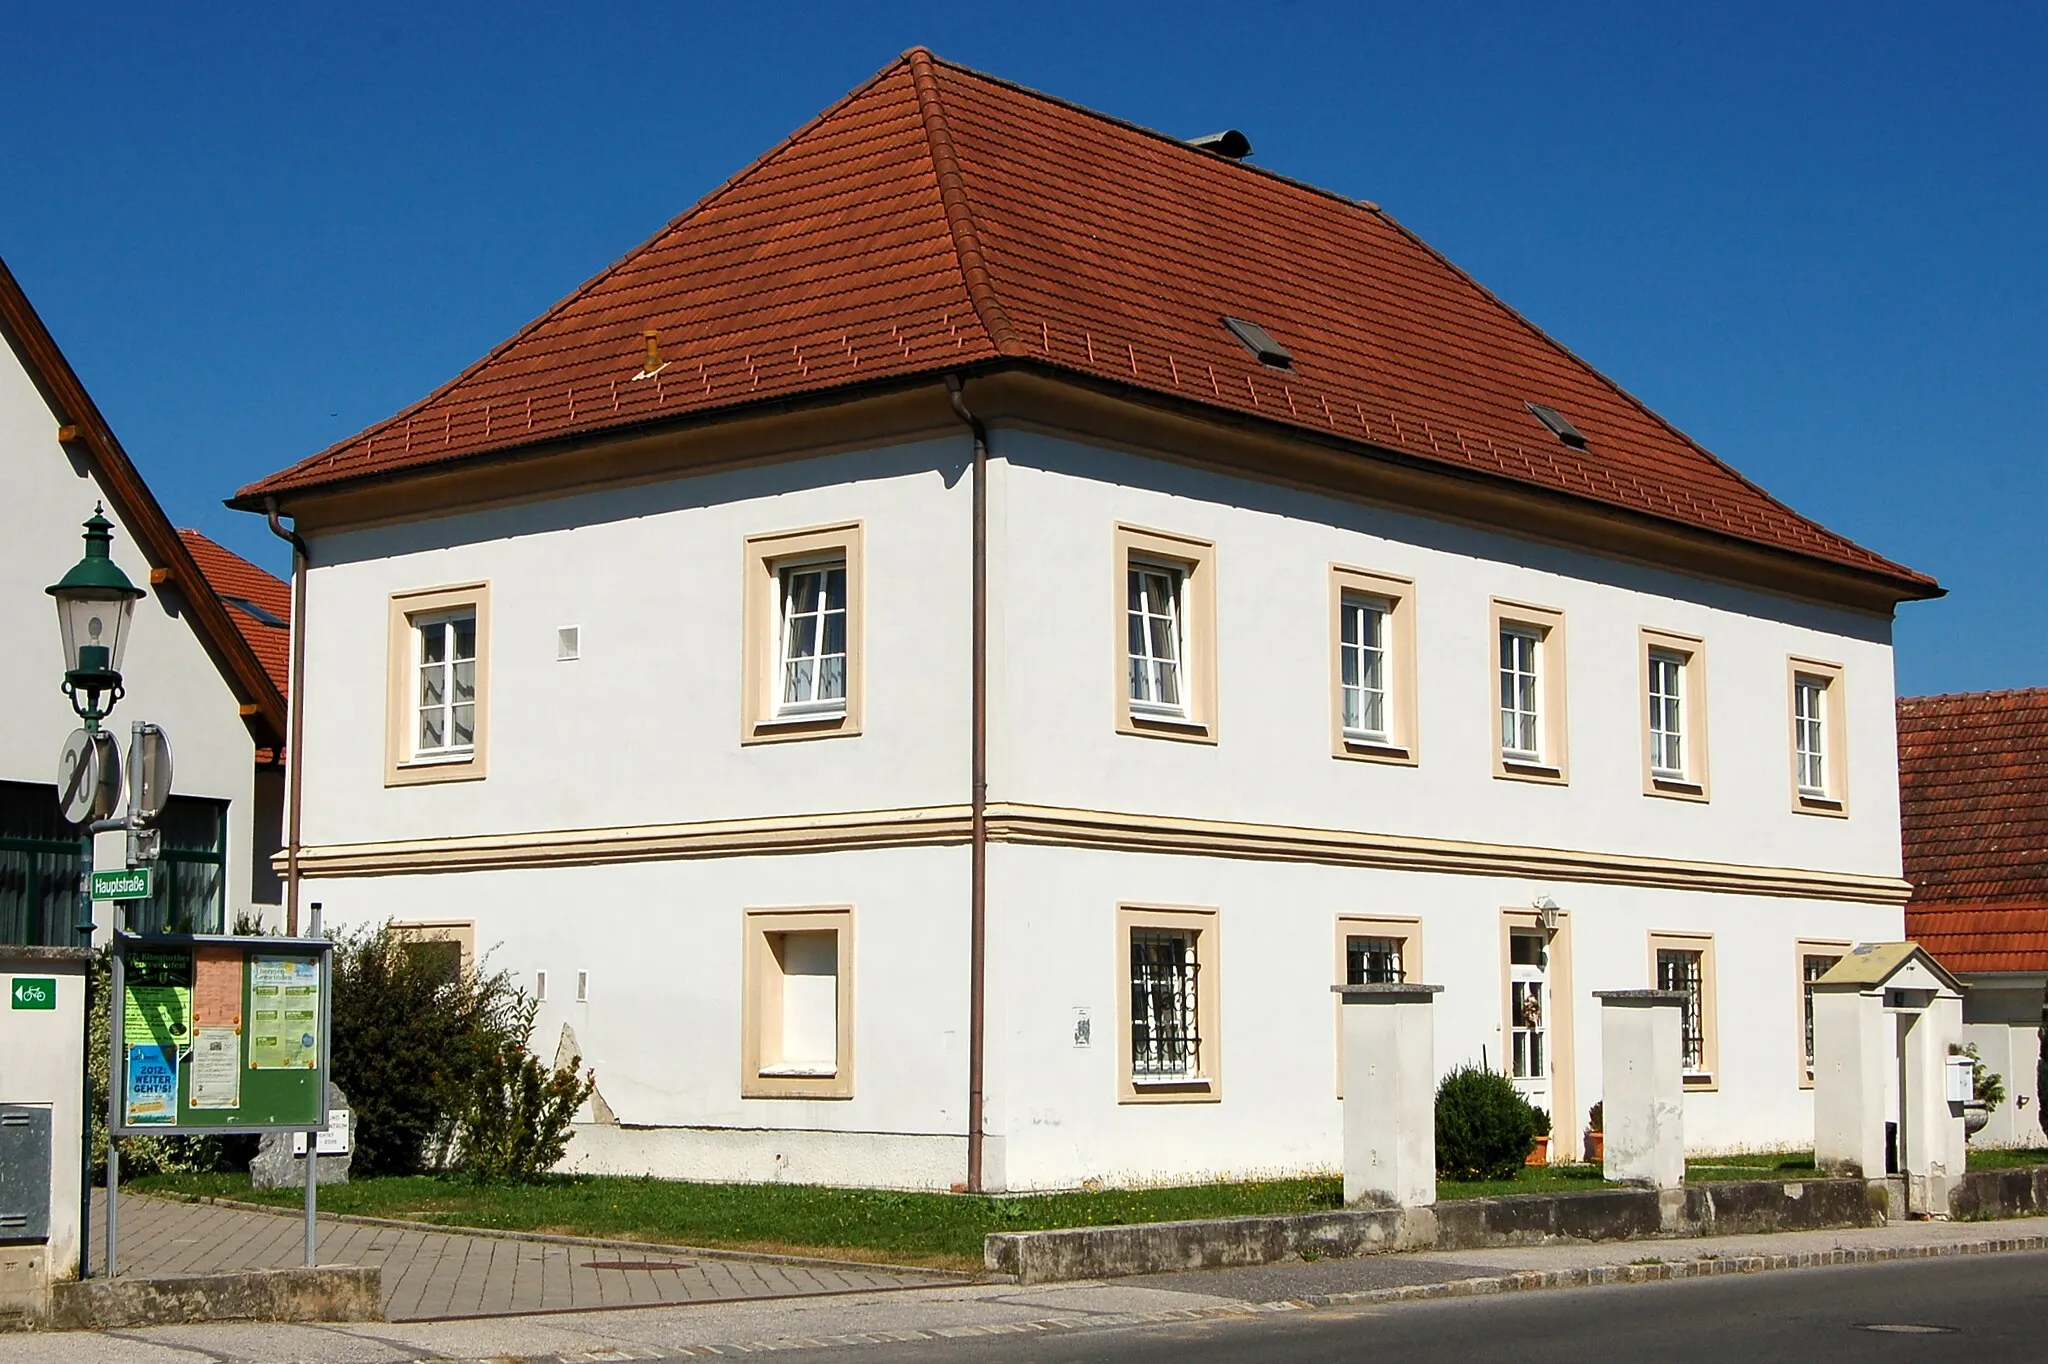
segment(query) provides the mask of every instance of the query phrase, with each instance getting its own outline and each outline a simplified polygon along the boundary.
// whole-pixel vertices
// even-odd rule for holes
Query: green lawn
[[[1973,1149],[1968,1152],[1968,1169],[1979,1170],[2048,1165],[2048,1149]]]

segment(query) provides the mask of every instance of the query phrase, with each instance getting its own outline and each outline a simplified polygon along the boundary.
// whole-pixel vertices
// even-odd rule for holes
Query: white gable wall
[[[60,689],[64,669],[55,611],[44,590],[83,556],[82,525],[104,494],[88,471],[58,444],[55,418],[10,349],[0,347],[0,457],[7,495],[0,509],[0,548],[7,586],[0,597],[0,684],[0,779],[53,785],[64,738],[80,723]],[[229,801],[226,925],[250,905],[254,744],[220,671],[185,616],[176,593],[149,587],[149,565],[111,499],[106,499],[108,517],[116,522],[112,556],[133,582],[149,594],[137,603],[123,670],[127,693],[106,723],[120,738],[125,762],[131,721],[150,720],[166,729],[174,752],[174,793]],[[122,866],[123,838],[103,835],[95,854],[98,866]],[[97,918],[103,931],[110,923],[104,904]]]

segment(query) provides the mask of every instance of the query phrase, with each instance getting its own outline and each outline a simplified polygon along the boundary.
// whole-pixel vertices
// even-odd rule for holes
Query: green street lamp
[[[88,730],[95,730],[124,693],[120,671],[135,601],[144,595],[110,558],[112,527],[97,504],[93,517],[84,523],[85,556],[56,583],[45,590],[56,600],[66,668],[63,690]]]

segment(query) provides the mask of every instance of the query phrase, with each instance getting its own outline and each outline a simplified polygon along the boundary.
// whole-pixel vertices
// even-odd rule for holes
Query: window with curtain
[[[1346,735],[1383,743],[1389,739],[1387,629],[1388,601],[1346,591],[1341,597],[1340,664],[1344,731]]]
[[[1539,660],[1543,642],[1539,632],[1520,626],[1502,627],[1499,638],[1501,743],[1503,756],[1536,763],[1542,760],[1539,706]]]
[[[1683,694],[1685,659],[1678,654],[1653,648],[1648,655],[1648,701],[1651,768],[1654,775],[1677,778],[1685,777]]]
[[[780,570],[781,599],[780,661],[781,679],[776,713],[786,715],[843,711],[847,703],[847,570],[844,560],[785,567]]]
[[[413,755],[419,758],[452,757],[474,753],[475,737],[477,642],[476,613],[471,610],[418,617],[413,622],[417,653],[417,682]]]
[[[30,783],[0,782],[0,944],[27,946],[70,946],[79,941],[75,926],[79,920],[82,837],[78,829],[64,820],[55,787]]]
[[[1796,778],[1801,794],[1828,796],[1825,751],[1825,712],[1827,684],[1824,679],[1802,674],[1794,679],[1794,721]]]
[[[1129,696],[1132,709],[1172,715],[1186,715],[1187,705],[1181,674],[1186,649],[1181,597],[1185,573],[1179,568],[1133,562],[1127,572]]]
[[[1132,994],[1132,1072],[1135,1080],[1191,1080],[1199,1075],[1198,961],[1196,951],[1197,935],[1193,932],[1137,928],[1130,935],[1130,982]]]

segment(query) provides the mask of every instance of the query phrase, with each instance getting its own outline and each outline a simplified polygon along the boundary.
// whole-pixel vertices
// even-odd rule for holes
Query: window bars
[[[1339,655],[1344,730],[1347,735],[1384,743],[1388,737],[1387,658],[1386,630],[1388,607],[1386,601],[1345,593],[1342,598]]]
[[[1703,954],[1697,950],[1659,949],[1657,953],[1658,987],[1663,990],[1680,992],[1685,995],[1681,1023],[1682,1070],[1690,1076],[1704,1072]]]
[[[843,561],[786,568],[781,571],[782,605],[781,658],[782,681],[778,701],[778,715],[844,711],[846,704],[847,658],[847,571]]]
[[[1134,563],[1128,570],[1127,645],[1129,668],[1129,697],[1133,709],[1183,716],[1187,710],[1181,674],[1186,649],[1181,597],[1185,575],[1180,569]]]
[[[1815,1070],[1815,1032],[1814,983],[1842,959],[1840,955],[1804,954],[1801,965],[1803,1005],[1803,1040],[1806,1076],[1811,1081]]]
[[[1404,942],[1401,938],[1352,936],[1346,939],[1346,983],[1354,985],[1365,984],[1397,984],[1406,980],[1403,956]]]
[[[1132,1075],[1134,1080],[1172,1081],[1198,1079],[1200,1051],[1196,934],[1185,932],[1142,929],[1131,932],[1132,1047]]]

